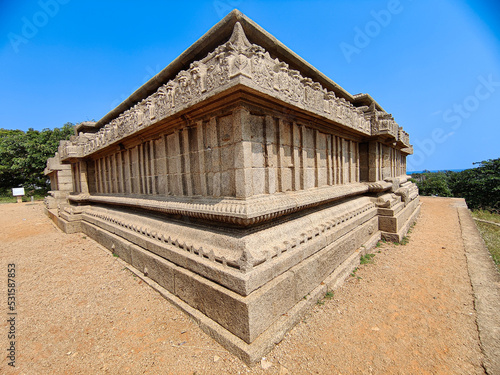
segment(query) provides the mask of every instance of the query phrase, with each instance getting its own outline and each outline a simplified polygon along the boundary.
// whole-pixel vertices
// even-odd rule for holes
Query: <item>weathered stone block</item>
[[[397,233],[402,227],[415,210],[419,203],[419,199],[417,198],[407,205],[404,209],[400,211],[392,217],[386,216],[380,216],[379,221],[379,229],[384,232]]]
[[[130,245],[129,249],[131,256],[131,264],[145,275],[149,277],[155,281],[170,292],[175,293],[174,268],[176,267],[171,263],[162,258],[142,249],[141,247],[134,245]]]
[[[250,337],[250,330],[248,318],[248,306],[243,302],[242,297],[233,292],[224,289],[218,285],[188,271],[181,268],[176,268],[175,273],[175,294],[184,301],[221,325],[237,336],[247,342],[251,342]]]
[[[252,190],[254,195],[257,195],[266,193],[265,187],[266,185],[266,169],[264,168],[252,168],[252,172],[253,176],[252,181]]]
[[[352,95],[328,79],[237,11],[233,12],[179,58],[102,119],[91,125],[79,125],[80,133],[69,141],[60,142],[59,155],[49,160],[45,171],[54,186],[54,193],[47,200],[48,216],[66,232],[83,231],[164,288],[164,293],[200,321],[204,319],[216,338],[251,363],[271,348],[314,302],[302,297],[319,298],[332,285],[337,285],[359,261],[360,246],[374,246],[379,237],[400,239],[415,219],[419,209],[418,190],[404,175],[406,155],[412,151],[407,135],[388,114],[367,94]]]
[[[280,178],[281,186],[281,191],[285,192],[288,191],[293,191],[294,187],[293,182],[293,172],[292,168],[280,168],[280,174],[281,180]]]
[[[287,272],[273,279],[273,281],[258,289],[247,297],[248,309],[249,334],[247,342],[251,343],[271,325],[277,319],[295,305],[294,276],[292,272]]]
[[[252,155],[252,167],[257,168],[261,168],[265,167],[265,163],[264,146],[262,143],[253,142],[251,143]]]

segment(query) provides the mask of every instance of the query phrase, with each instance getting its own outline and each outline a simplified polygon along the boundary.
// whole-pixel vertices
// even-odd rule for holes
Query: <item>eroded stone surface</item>
[[[248,362],[253,362],[293,325],[310,305],[303,297],[326,292],[326,285],[337,285],[356,264],[356,258],[382,237],[399,241],[414,221],[420,207],[417,188],[406,176],[406,156],[412,151],[408,135],[368,94],[352,96],[279,43],[238,11],[234,11],[200,40],[210,39],[211,50],[205,50],[198,41],[181,56],[189,56],[180,65],[178,59],[118,107],[96,123],[80,124],[73,139],[61,143],[55,158],[49,159],[45,173],[51,177],[53,191],[47,201],[47,213],[66,232],[84,232],[153,280],[170,293],[213,322],[212,334]]]

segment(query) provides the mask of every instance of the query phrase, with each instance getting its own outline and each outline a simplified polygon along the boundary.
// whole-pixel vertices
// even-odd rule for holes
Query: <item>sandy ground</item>
[[[177,310],[109,253],[83,234],[64,235],[44,216],[42,204],[0,204],[0,295],[1,307],[0,342],[1,346],[0,373],[11,374],[311,374],[484,374],[471,287],[454,199],[423,198],[422,214],[406,245],[382,244],[371,252],[376,254],[372,264],[362,265],[331,298],[316,306],[259,365],[249,368],[205,334],[186,316]],[[7,280],[8,264],[16,264],[16,368],[8,366],[8,339]]]

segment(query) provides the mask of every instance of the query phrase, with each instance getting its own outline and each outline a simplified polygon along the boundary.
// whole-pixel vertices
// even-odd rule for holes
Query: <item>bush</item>
[[[461,197],[465,199],[470,209],[483,209],[494,212],[500,212],[500,157],[499,159],[489,160],[476,163],[478,167],[458,172],[454,172],[450,171],[433,173],[427,172],[421,175],[416,178],[419,189],[421,195],[434,195],[448,197]]]
[[[449,197],[453,196],[452,192],[448,185],[448,176],[443,172],[439,172],[435,173],[427,172],[429,173],[424,173],[420,181],[417,182],[419,189],[421,195],[435,195],[445,197]]]
[[[28,131],[0,129],[0,195],[11,195],[11,188],[22,186],[28,195],[43,194],[47,192],[50,188],[50,183],[43,173],[48,158],[53,156],[57,150],[60,140],[69,139],[70,136],[74,134],[74,125],[70,123],[66,123],[62,128],[46,129],[39,131],[30,128]]]

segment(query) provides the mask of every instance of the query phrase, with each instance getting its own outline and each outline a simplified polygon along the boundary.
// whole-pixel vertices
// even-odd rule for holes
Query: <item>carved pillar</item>
[[[370,165],[369,164],[369,142],[363,142],[359,144],[359,178],[361,182],[366,182],[370,181],[369,176]]]
[[[88,174],[87,163],[86,161],[81,161],[79,162],[80,180],[80,192],[83,193],[88,194],[89,192]]]
[[[249,197],[253,194],[252,183],[252,149],[250,135],[249,113],[246,108],[241,107],[236,109],[233,113],[235,144],[235,174],[236,196],[238,198],[244,198]]]
[[[87,174],[88,193],[93,194],[97,192],[96,175],[96,168],[95,164],[96,164],[94,160],[90,160],[86,162]]]
[[[380,158],[379,151],[378,142],[374,141],[370,141],[368,144],[368,182],[374,182],[380,179],[380,161],[379,163]]]

